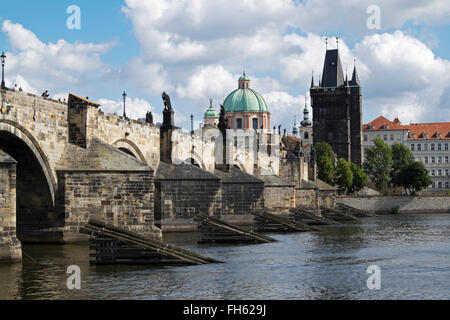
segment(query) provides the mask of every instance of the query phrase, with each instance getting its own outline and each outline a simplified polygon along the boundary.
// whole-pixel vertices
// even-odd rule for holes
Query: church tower
[[[338,158],[342,158],[360,165],[362,164],[362,105],[361,86],[355,64],[351,81],[344,77],[338,49],[327,50],[323,69],[322,78],[317,87],[312,79],[310,91],[311,103],[313,110],[313,144],[321,142],[327,142],[332,148]]]

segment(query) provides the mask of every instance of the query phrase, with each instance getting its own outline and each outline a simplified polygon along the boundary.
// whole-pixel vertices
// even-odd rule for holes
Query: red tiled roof
[[[404,126],[410,130],[410,134],[408,137],[409,140],[412,140],[411,135],[414,135],[414,140],[421,140],[425,139],[424,134],[426,134],[428,139],[439,139],[437,134],[440,134],[440,139],[450,139],[450,122],[443,122],[441,123],[421,123],[408,125]]]
[[[297,142],[300,142],[300,139],[294,136],[290,135],[288,135],[287,138],[291,138],[289,139],[293,140]]]
[[[372,121],[367,124],[364,124],[362,127],[363,131],[378,131],[383,130],[381,131],[400,130],[408,130],[407,126],[402,125],[398,118],[395,119],[394,122],[390,121],[384,117],[383,116],[379,116],[379,117]],[[384,126],[386,126],[386,130],[385,128]],[[370,127],[372,126],[373,128]]]
[[[414,135],[414,140],[421,140],[425,139],[424,134],[426,134],[428,139],[439,139],[437,134],[440,134],[440,139],[450,139],[450,122],[434,123],[421,123],[406,125],[402,125],[399,119],[395,118],[393,122],[390,121],[383,116],[379,116],[379,117],[372,121],[362,126],[363,131],[381,131],[408,130],[410,134],[408,136],[408,140],[412,139],[412,135]]]

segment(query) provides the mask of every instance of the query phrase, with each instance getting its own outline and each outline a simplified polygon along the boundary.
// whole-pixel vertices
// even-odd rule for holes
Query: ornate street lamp
[[[6,56],[4,52],[3,51],[1,57],[0,55],[2,67],[2,75],[1,88],[3,89],[5,88],[4,73],[4,69],[6,58]]]
[[[123,117],[126,118],[126,103],[127,93],[126,95],[125,90],[122,95],[123,99],[124,106]]]

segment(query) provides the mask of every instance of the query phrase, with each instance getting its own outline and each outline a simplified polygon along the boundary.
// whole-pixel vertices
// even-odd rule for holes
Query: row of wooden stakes
[[[334,208],[321,208],[321,213],[316,212],[310,208],[300,207],[290,210],[290,214],[274,214],[266,211],[254,212],[256,223],[256,230],[249,230],[232,224],[213,216],[203,215],[197,215],[193,219],[198,222],[201,236],[199,243],[269,243],[277,240],[260,232],[299,232],[318,231],[317,226],[339,224],[346,221],[355,221],[360,217],[375,216],[373,214],[343,205],[338,205]],[[92,264],[136,264],[159,265],[194,265],[212,263],[222,263],[222,261],[203,256],[197,253],[154,239],[149,239],[138,234],[98,220],[90,220],[79,232],[90,235],[90,249],[94,251],[90,256]]]

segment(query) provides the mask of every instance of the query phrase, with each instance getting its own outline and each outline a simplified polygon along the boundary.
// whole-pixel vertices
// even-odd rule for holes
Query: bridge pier
[[[22,260],[21,244],[16,234],[16,166],[17,162],[7,154],[0,150],[0,263],[17,262]]]

